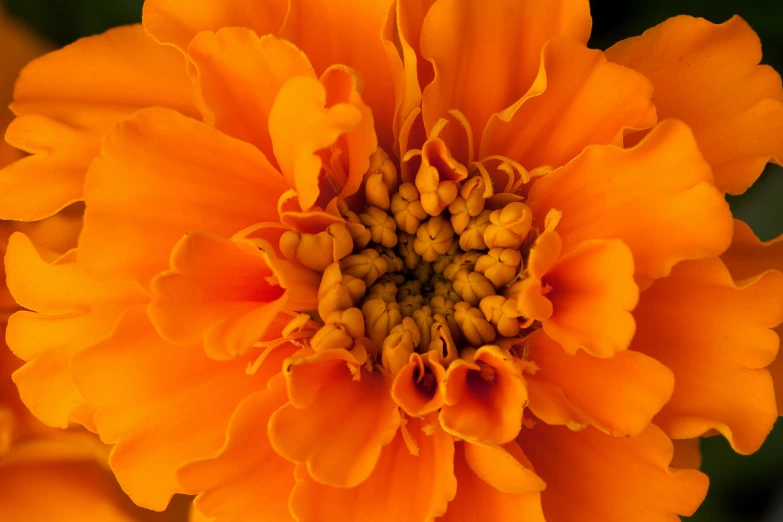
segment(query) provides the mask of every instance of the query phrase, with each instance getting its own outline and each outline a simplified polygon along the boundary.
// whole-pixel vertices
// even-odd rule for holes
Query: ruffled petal
[[[282,25],[288,10],[288,0],[233,0],[229,2],[216,2],[212,0],[146,0],[143,7],[142,20],[146,31],[159,42],[172,44],[184,52],[193,38],[201,31],[215,31],[227,27],[247,27],[260,36],[277,33]]]
[[[542,166],[561,167],[590,145],[604,145],[622,142],[623,135],[632,130],[652,128],[656,121],[656,112],[652,100],[652,86],[644,76],[630,69],[608,62],[601,51],[589,49],[578,42],[565,38],[558,38],[548,42],[544,47],[540,72],[530,90],[508,109],[493,115],[482,135],[479,158],[491,155],[500,155],[513,159],[529,170]]]
[[[254,373],[248,375],[246,370],[254,357],[247,356],[224,362],[216,362],[206,357],[201,350],[173,345],[162,340],[149,322],[143,307],[137,307],[125,315],[110,338],[76,355],[71,365],[74,381],[87,400],[97,408],[95,424],[104,443],[115,444],[109,463],[124,491],[139,505],[150,509],[163,510],[173,494],[182,491],[176,476],[177,469],[187,462],[216,454],[224,444],[227,425],[238,404],[247,396],[263,388],[271,376],[278,373],[284,359],[298,348],[290,344],[277,347]]]
[[[0,172],[0,219],[35,220],[50,216],[71,203],[82,199],[85,173],[90,162],[98,153],[102,138],[113,126],[141,108],[152,106],[168,107],[189,115],[197,115],[183,57],[174,50],[158,45],[145,35],[140,25],[112,29],[101,35],[85,38],[34,61],[23,70],[16,85],[14,102],[11,107],[17,117],[8,130],[7,141],[12,145],[32,154]]]
[[[291,511],[298,522],[321,522],[329,520],[339,520],[347,522],[399,522],[425,522],[442,515],[446,511],[447,503],[454,497],[457,485],[454,473],[454,440],[438,426],[436,416],[431,416],[423,418],[409,418],[404,426],[390,443],[384,447],[372,473],[364,482],[353,488],[333,488],[314,481],[302,466],[297,471],[297,484],[290,499]]]
[[[155,274],[167,268],[170,251],[185,233],[196,230],[228,237],[255,223],[277,220],[276,201],[288,189],[282,177],[256,147],[227,136],[207,125],[167,109],[151,108],[140,112],[121,124],[105,139],[100,156],[93,162],[87,177],[85,192],[87,204],[78,260],[97,272],[135,279],[146,286]]]
[[[635,312],[638,328],[632,347],[659,360],[674,372],[676,382],[672,398],[655,420],[672,438],[692,438],[716,429],[728,439],[736,451],[745,454],[757,451],[778,417],[771,377],[764,367],[772,362],[778,350],[779,337],[770,329],[783,321],[783,273],[770,271],[736,285],[720,259],[714,258],[679,264],[667,278],[657,281],[644,293]]]
[[[25,404],[41,421],[50,426],[64,428],[85,405],[84,399],[72,382],[70,368],[72,357],[89,346],[108,337],[127,308],[144,300],[142,292],[130,282],[99,282],[88,275],[80,265],[73,263],[48,263],[42,259],[32,242],[24,234],[16,233],[9,240],[6,262],[8,286],[17,303],[31,311],[20,311],[11,316],[8,322],[6,339],[12,351],[28,363],[14,373],[13,379]]]
[[[574,513],[578,513],[580,522],[600,522],[630,520],[637,522],[670,522],[678,520],[677,515],[691,515],[703,500],[707,490],[708,478],[696,470],[681,471],[669,468],[673,453],[672,443],[659,428],[651,425],[641,434],[635,437],[611,437],[591,428],[577,433],[563,427],[549,426],[539,421],[532,430],[525,430],[517,440],[539,474],[548,486],[542,493],[543,507],[547,522],[569,522],[574,520]]]
[[[205,106],[204,121],[231,136],[257,146],[271,162],[275,163],[268,123],[270,111],[280,87],[291,77],[304,76],[315,78],[315,73],[305,54],[291,43],[271,35],[266,35],[260,38],[250,29],[234,27],[222,29],[216,33],[205,31],[196,36],[188,48],[188,55],[194,66],[200,94]]]
[[[390,394],[391,378],[382,371],[367,371],[351,353],[338,348],[306,357],[296,357],[286,361],[285,368],[290,402],[279,409],[269,421],[269,433],[273,448],[284,457],[296,463],[306,463],[309,475],[319,483],[337,487],[356,487],[370,476],[378,461],[383,447],[393,439],[400,423],[400,413]]]
[[[653,100],[661,118],[677,118],[688,124],[693,131],[700,149],[711,166],[719,189],[732,194],[742,193],[754,183],[770,159],[779,164],[783,159],[783,90],[780,77],[769,65],[758,65],[761,59],[761,45],[758,37],[746,22],[737,16],[718,26],[700,18],[678,15],[636,37],[621,41],[605,52],[610,60],[632,68],[646,75],[652,81],[654,88]]]
[[[279,34],[294,43],[306,53],[319,75],[336,63],[355,69],[363,80],[362,98],[372,110],[380,145],[390,152],[394,141],[394,118],[402,89],[402,63],[393,42],[392,23],[394,13],[392,0],[344,0],[325,2],[318,0],[291,0],[289,14]]]
[[[285,384],[282,379],[275,378],[270,382],[267,390],[252,394],[242,401],[230,420],[226,443],[216,457],[188,464],[179,471],[178,476],[185,492],[198,495],[194,507],[207,517],[214,517],[221,522],[246,522],[256,520],[266,520],[280,522],[293,521],[288,505],[291,492],[295,485],[294,474],[295,465],[279,456],[271,447],[267,432],[267,422],[272,413],[287,401]]]
[[[473,472],[482,480],[499,491],[505,493],[516,495],[541,491],[545,488],[545,484],[532,469],[532,466],[517,443],[512,441],[503,446],[497,446],[464,442],[464,448],[466,462]]]
[[[564,213],[556,228],[563,240],[563,254],[570,252],[586,239],[622,239],[633,253],[637,282],[667,275],[673,265],[682,260],[718,255],[729,246],[732,230],[732,220],[728,206],[721,194],[713,185],[709,167],[702,157],[689,129],[680,122],[668,120],[657,125],[643,141],[630,150],[611,146],[592,146],[570,163],[535,181],[527,203],[534,212],[534,225],[538,222],[542,228],[545,216],[553,208]]]
[[[674,374],[659,362],[643,354],[628,350],[616,353],[612,358],[601,359],[582,352],[569,356],[540,330],[528,336],[529,358],[537,369],[534,374],[525,376],[530,398],[529,407],[538,418],[549,424],[566,425],[574,429],[592,425],[614,436],[634,436],[644,431],[653,418],[670,398],[674,387]]]
[[[548,2],[521,2],[514,0],[500,0],[489,2],[478,0],[447,0],[437,2],[429,11],[424,21],[421,36],[421,54],[434,65],[435,78],[424,90],[422,103],[424,123],[428,133],[441,118],[449,119],[449,110],[458,110],[467,118],[472,129],[471,141],[479,145],[483,130],[493,113],[506,109],[526,93],[538,73],[542,48],[547,41],[557,36],[566,36],[586,44],[591,28],[589,5],[586,0],[555,0]],[[464,145],[464,132],[455,122],[442,134],[452,151],[468,150]],[[467,158],[467,154],[459,154],[457,159],[463,163],[476,158]]]
[[[756,276],[767,270],[777,270],[783,272],[783,235],[771,240],[763,242],[759,240],[747,224],[739,220],[734,220],[734,231],[732,243],[728,250],[721,255],[722,260],[735,280],[742,280]]]
[[[513,494],[500,491],[486,482],[475,473],[471,467],[466,456],[468,443],[459,443],[455,452],[454,472],[457,478],[457,493],[453,501],[449,504],[447,512],[440,520],[444,522],[473,522],[477,520],[523,520],[527,522],[545,522],[541,504],[541,494],[537,492],[521,494]]]
[[[274,259],[274,253],[265,252],[250,241],[233,241],[197,232],[184,236],[172,252],[171,270],[158,275],[153,281],[152,288],[157,297],[150,305],[149,313],[152,321],[166,339],[179,344],[193,344],[204,340],[204,349],[210,357],[218,359],[231,359],[248,352],[255,341],[259,342],[282,310],[300,309],[313,310],[317,308],[317,295],[320,276],[290,262]]]

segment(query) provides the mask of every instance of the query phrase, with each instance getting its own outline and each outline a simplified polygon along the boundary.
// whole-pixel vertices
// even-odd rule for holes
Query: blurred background
[[[690,520],[694,522],[783,522],[783,422],[779,421],[775,429],[760,451],[751,456],[737,456],[722,437],[716,437],[704,440],[702,446],[704,460],[702,468],[711,478],[711,487],[706,502]],[[672,16],[682,14],[700,16],[718,24],[738,13],[756,30],[763,42],[764,62],[783,72],[783,0],[627,0],[623,2],[604,0],[592,0],[593,30],[590,47],[604,49],[620,39],[636,35]],[[83,36],[99,33],[110,27],[140,21],[142,0],[5,0],[7,10],[55,46],[65,45]],[[729,198],[736,216],[749,223],[759,237],[764,240],[783,234],[783,168],[771,164],[754,187],[741,196]]]

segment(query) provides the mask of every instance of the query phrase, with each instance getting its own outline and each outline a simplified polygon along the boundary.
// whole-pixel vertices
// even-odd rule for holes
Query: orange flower
[[[777,338],[771,329],[783,321],[783,285],[779,249],[736,234],[724,193],[747,189],[768,159],[780,158],[782,93],[778,76],[759,64],[758,41],[739,18],[720,26],[680,17],[604,53],[586,48],[591,22],[587,1],[249,0],[146,0],[143,25],[118,29],[74,44],[34,62],[20,76],[8,142],[33,154],[0,173],[9,189],[0,203],[0,217],[27,221],[45,216],[80,198],[87,208],[75,257],[51,264],[27,236],[12,235],[6,260],[11,293],[26,310],[10,317],[8,343],[28,362],[16,380],[26,405],[50,426],[93,422],[104,443],[115,444],[109,462],[124,490],[141,506],[163,510],[174,493],[196,494],[199,512],[220,522],[246,520],[461,520],[521,518],[554,522],[574,519],[664,521],[694,512],[706,493],[707,478],[694,469],[673,469],[674,439],[689,440],[717,429],[742,453],[756,450],[777,416],[768,366],[776,356]]]

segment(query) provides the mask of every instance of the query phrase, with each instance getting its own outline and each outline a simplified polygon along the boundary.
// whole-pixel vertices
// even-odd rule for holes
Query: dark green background
[[[706,502],[691,520],[699,522],[764,522],[783,521],[783,422],[778,422],[777,427],[760,451],[749,457],[735,455],[722,438],[716,437],[703,441],[704,462],[703,469],[711,478],[711,488]],[[676,14],[688,14],[704,17],[714,22],[723,22],[735,14],[742,15],[760,35],[764,50],[764,62],[783,72],[783,0],[635,0],[623,2],[602,0],[592,2],[593,28],[591,47],[605,48],[620,39],[639,34],[644,30]],[[142,0],[5,0],[8,8],[55,44],[63,45],[83,36],[100,32],[111,26],[136,22],[140,19]],[[783,234],[783,169],[770,165],[756,185],[743,196],[730,199],[735,215],[748,222],[763,240]]]

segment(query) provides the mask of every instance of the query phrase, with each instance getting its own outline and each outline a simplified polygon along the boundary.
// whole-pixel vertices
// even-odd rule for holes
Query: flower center
[[[338,348],[351,349],[359,338],[369,338],[371,359],[395,375],[414,353],[435,352],[444,368],[466,351],[520,337],[525,333],[515,301],[524,272],[525,255],[532,226],[531,210],[522,201],[492,198],[491,181],[478,169],[469,170],[453,161],[443,147],[425,145],[422,162],[413,182],[398,183],[397,170],[384,150],[374,153],[363,188],[365,197],[362,212],[354,212],[344,200],[336,204],[346,223],[333,225],[320,234],[286,233],[281,240],[281,249],[289,257],[324,273],[319,292],[319,316],[323,325],[311,342],[316,351]],[[422,373],[419,386],[426,389],[432,386],[433,375]],[[481,378],[491,382],[493,374],[482,367]]]

